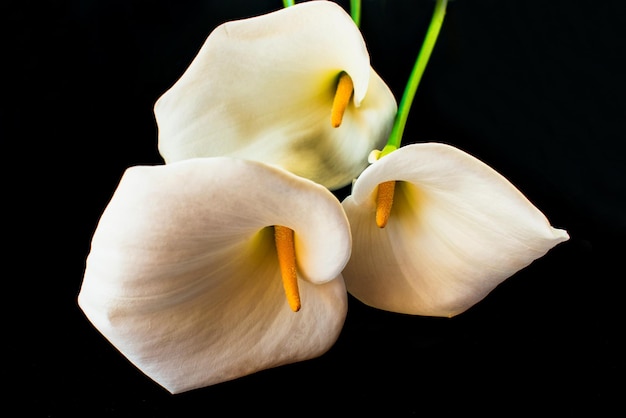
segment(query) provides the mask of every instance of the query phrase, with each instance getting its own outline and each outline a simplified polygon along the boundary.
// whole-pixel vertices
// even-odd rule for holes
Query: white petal
[[[372,149],[383,147],[391,128],[397,107],[393,94],[379,76],[372,70],[363,38],[349,15],[334,2],[314,1],[300,4],[258,17],[225,23],[213,31],[185,73],[157,102],[154,109],[159,131],[159,150],[167,163],[195,157],[230,156],[256,160],[277,165],[333,189],[349,184],[367,165],[367,156]],[[339,128],[331,128],[330,114],[338,76],[343,70],[350,75],[354,84],[354,97]]]
[[[347,308],[347,296],[341,272],[349,257],[351,241],[348,223],[340,204],[330,192],[321,186],[280,169],[257,163],[224,158],[189,160],[164,166],[130,168],[124,175],[119,186],[102,216],[94,235],[79,299],[80,306],[98,330],[143,372],[170,391],[176,393],[233,379],[256,371],[321,355],[334,343],[343,325]],[[290,226],[295,232],[302,309],[295,314],[288,306],[281,281],[271,225]]]
[[[433,316],[453,316],[466,310],[482,299],[502,281],[544,254],[555,245],[569,238],[565,231],[551,227],[545,216],[502,176],[477,159],[453,147],[435,143],[426,143],[405,146],[376,162],[363,172],[353,186],[353,194],[343,202],[353,233],[352,257],[343,273],[349,292],[368,305],[395,312]],[[374,221],[376,188],[380,182],[398,180],[391,216],[386,227],[379,230]]]

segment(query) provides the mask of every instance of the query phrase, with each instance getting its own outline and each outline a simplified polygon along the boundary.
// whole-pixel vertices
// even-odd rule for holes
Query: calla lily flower
[[[384,310],[409,314],[450,317],[465,311],[482,299],[500,283],[544,254],[553,247],[569,238],[566,231],[552,227],[544,215],[504,177],[482,162],[457,148],[439,143],[424,143],[405,146],[377,160],[363,172],[353,185],[352,194],[342,202],[352,228],[353,240],[352,256],[343,273],[348,291],[363,303]],[[380,185],[395,180],[395,192],[390,193],[393,203],[384,227],[378,227],[376,209],[386,205],[377,203]]]
[[[393,94],[377,73],[371,68],[369,56],[362,35],[350,16],[337,3],[326,1],[310,1],[256,17],[228,22],[218,27],[211,33],[195,58],[179,80],[157,100],[154,109],[158,130],[159,150],[166,163],[197,157],[226,156],[255,160],[279,166],[298,175],[312,180],[332,190],[348,185],[368,165],[367,157],[371,150],[383,146],[391,129],[397,108]]]
[[[341,272],[350,257],[351,243],[349,225],[340,203],[326,188],[281,169],[256,162],[226,158],[200,158],[159,166],[139,166],[128,169],[103,213],[93,237],[78,304],[96,328],[138,368],[173,394],[229,380],[264,369],[319,356],[334,344],[344,323],[347,307],[347,294]],[[286,244],[278,238],[281,232],[293,232]],[[292,273],[294,282],[291,289],[282,281]]]

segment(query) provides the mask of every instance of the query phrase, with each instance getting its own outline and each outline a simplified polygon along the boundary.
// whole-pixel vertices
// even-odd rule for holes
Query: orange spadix
[[[335,129],[341,125],[345,111],[351,99],[353,91],[353,84],[352,80],[348,74],[344,72],[342,72],[339,77],[331,111],[331,124]]]
[[[288,303],[290,307],[294,312],[298,312],[301,308],[301,304],[298,286],[294,237],[294,231],[286,226],[274,225],[275,242],[281,273],[283,285]]]

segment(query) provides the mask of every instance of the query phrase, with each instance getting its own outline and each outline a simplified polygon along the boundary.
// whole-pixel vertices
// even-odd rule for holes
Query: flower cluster
[[[90,321],[116,348],[143,372],[173,394],[230,380],[261,370],[320,356],[334,344],[342,329],[348,307],[347,292],[369,306],[389,311],[419,315],[452,317],[472,307],[504,280],[569,237],[565,231],[551,227],[545,216],[506,179],[481,161],[454,147],[439,143],[413,144],[368,158],[373,150],[385,147],[398,110],[394,95],[370,65],[367,49],[357,24],[341,7],[330,1],[309,1],[257,17],[225,23],[214,30],[181,78],[156,102],[155,109],[163,165],[131,167],[125,172],[94,232],[78,303]],[[352,193],[341,203],[332,191],[352,183]]]

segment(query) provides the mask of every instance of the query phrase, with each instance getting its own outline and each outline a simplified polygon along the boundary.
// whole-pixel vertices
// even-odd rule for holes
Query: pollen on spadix
[[[294,312],[298,312],[301,308],[301,304],[298,286],[295,249],[294,234],[293,230],[285,226],[275,225],[274,230],[275,242],[284,290],[289,306]]]
[[[378,184],[378,187],[376,201],[376,223],[379,228],[384,228],[388,221],[393,203],[396,182],[392,180]]]
[[[339,75],[331,112],[331,124],[335,129],[341,125],[345,111],[348,106],[353,93],[353,82],[350,76],[347,73],[343,72]]]

